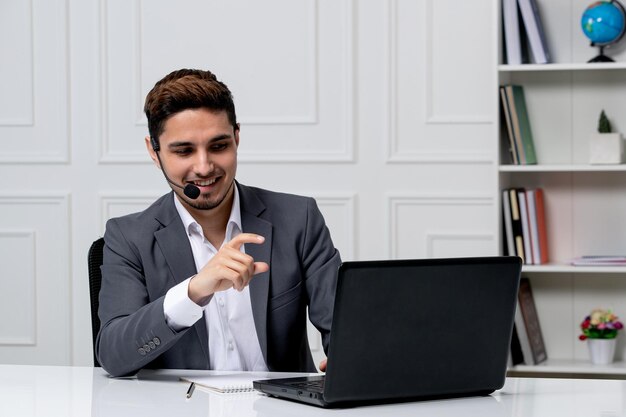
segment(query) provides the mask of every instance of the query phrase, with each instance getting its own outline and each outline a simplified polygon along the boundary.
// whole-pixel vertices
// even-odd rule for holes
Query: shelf
[[[626,49],[611,50],[609,54],[618,62],[600,63],[586,63],[587,59],[597,54],[597,48],[590,48],[588,43],[566,34],[580,33],[580,22],[562,11],[571,9],[571,0],[545,0],[546,6],[540,12],[548,43],[555,63],[506,65],[505,32],[501,13],[493,13],[493,25],[503,32],[496,37],[494,56],[496,71],[492,95],[495,126],[490,136],[498,158],[493,172],[498,206],[493,220],[497,225],[499,253],[517,252],[519,243],[516,238],[535,231],[534,224],[541,218],[542,242],[547,241],[549,262],[541,265],[523,265],[521,274],[531,280],[536,314],[540,323],[543,342],[551,359],[537,366],[517,365],[507,371],[511,377],[626,379],[626,355],[616,354],[620,361],[610,365],[592,365],[586,354],[587,346],[578,340],[579,327],[562,324],[579,323],[579,318],[595,307],[610,308],[622,317],[626,314],[626,264],[574,266],[570,264],[573,258],[585,255],[626,255],[626,236],[621,227],[626,217],[626,164],[589,164],[591,155],[590,140],[598,125],[598,117],[603,109],[615,130],[624,133],[626,119]],[[520,151],[522,132],[527,129],[526,116],[531,130],[537,165],[514,165],[511,150]],[[525,200],[510,198],[502,191],[512,189],[543,190],[543,213],[536,214],[537,204],[529,204],[527,193]],[[501,87],[507,85],[520,86],[523,92],[523,104],[520,96],[502,94]],[[492,0],[495,10],[502,12],[502,0]],[[507,236],[507,230],[516,237]],[[523,126],[519,126],[521,114]]]
[[[617,62],[615,63],[569,63],[547,64],[534,64],[512,65],[498,65],[498,72],[532,72],[555,71],[588,71],[621,70],[626,69],[626,62]]]
[[[564,164],[542,164],[538,165],[499,165],[499,172],[517,172],[521,173],[526,172],[626,172],[626,164],[606,165],[586,165],[582,164],[578,165]]]
[[[508,370],[507,376],[514,377],[522,377],[526,376],[539,377],[566,377],[589,378],[607,378],[605,379],[618,378],[622,379],[626,377],[626,362],[617,362],[607,365],[594,365],[588,360],[578,360],[550,359],[540,364],[531,366],[527,365],[516,365]]]
[[[576,266],[565,264],[550,263],[543,265],[523,265],[522,272],[527,273],[598,273],[602,274],[611,273],[626,273],[626,266]]]

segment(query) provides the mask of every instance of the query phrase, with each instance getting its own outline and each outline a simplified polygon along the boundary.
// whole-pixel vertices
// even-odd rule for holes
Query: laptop
[[[326,375],[253,381],[254,388],[268,395],[324,407],[345,407],[368,404],[479,395],[487,395],[504,386],[522,264],[520,257],[477,257],[467,258],[344,262],[339,269]]]

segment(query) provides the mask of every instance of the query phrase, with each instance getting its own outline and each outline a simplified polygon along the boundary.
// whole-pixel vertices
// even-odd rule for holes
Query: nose
[[[214,166],[213,162],[211,161],[210,154],[206,152],[199,152],[196,159],[195,158],[193,169],[195,174],[201,177],[205,177],[210,175],[213,172]]]

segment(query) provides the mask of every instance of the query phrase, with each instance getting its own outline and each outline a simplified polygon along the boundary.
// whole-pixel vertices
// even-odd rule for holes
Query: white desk
[[[270,417],[290,416],[307,417],[325,415],[362,417],[387,415],[391,416],[486,417],[577,417],[626,417],[626,380],[508,378],[503,389],[489,396],[360,407],[351,409],[326,410],[254,394],[213,394],[197,389],[190,400],[186,399],[187,384],[179,381],[174,372],[159,380],[127,379],[110,379],[100,368],[0,365],[0,417],[58,417],[108,416],[117,417],[157,416],[214,417],[228,416],[243,417],[247,416]]]

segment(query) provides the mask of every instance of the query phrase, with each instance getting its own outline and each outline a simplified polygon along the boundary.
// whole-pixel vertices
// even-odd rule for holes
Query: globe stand
[[[586,62],[589,63],[595,63],[612,62],[616,62],[611,58],[609,57],[604,54],[604,50],[605,46],[598,46],[600,51],[600,54]],[[592,42],[591,46],[595,46]]]
[[[626,33],[626,10],[619,0],[606,0],[604,1],[596,1],[586,8],[581,20],[582,29],[585,35],[591,42],[592,47],[599,47],[600,54],[586,62],[591,63],[612,63],[616,61],[604,54],[604,48],[617,43]]]

